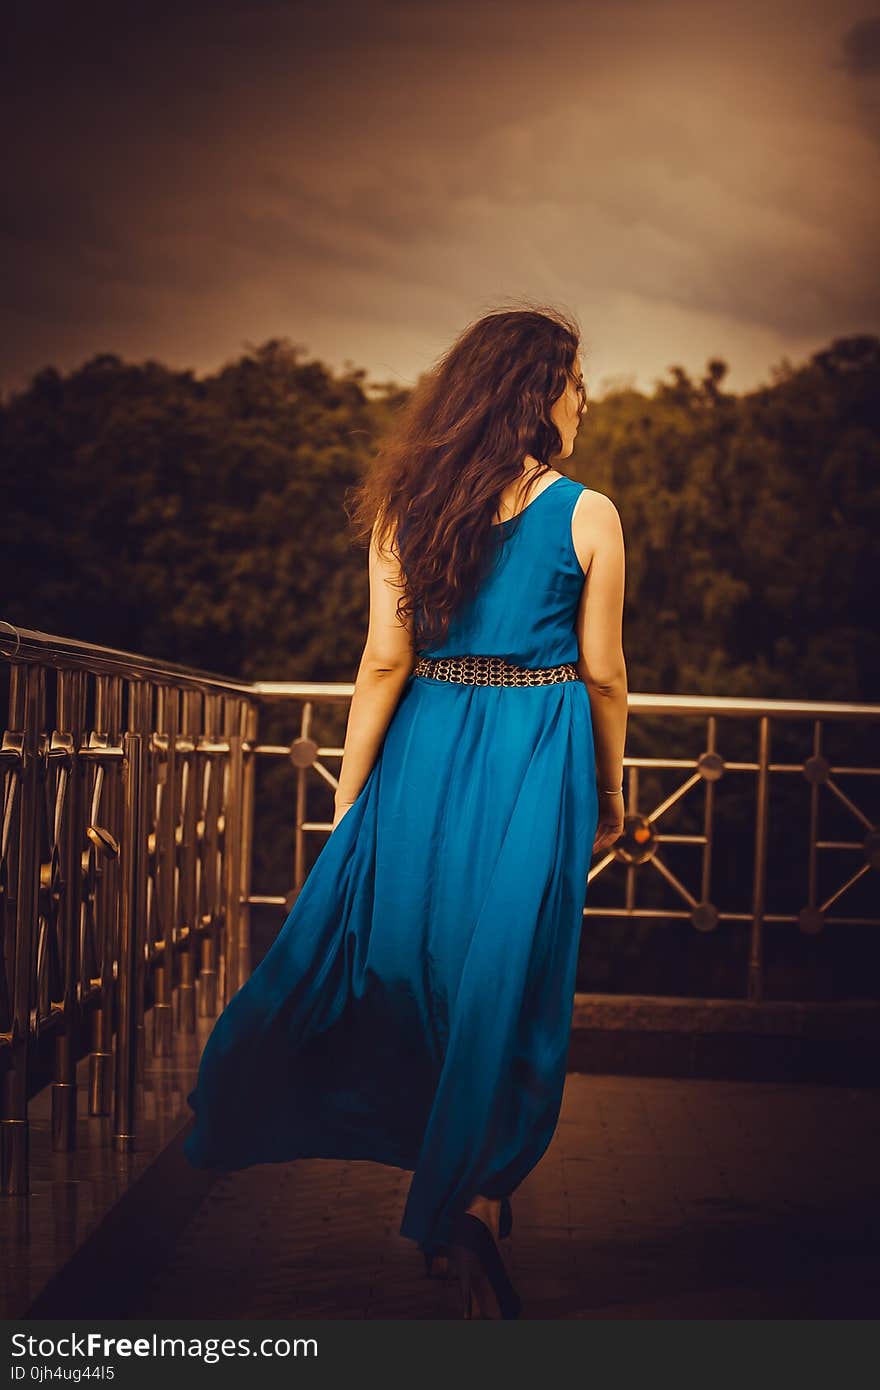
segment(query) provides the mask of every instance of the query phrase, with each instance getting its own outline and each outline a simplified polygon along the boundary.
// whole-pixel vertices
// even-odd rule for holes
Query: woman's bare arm
[[[343,756],[335,798],[336,811],[335,826],[344,810],[354,802],[368,777],[415,660],[410,622],[401,622],[396,615],[396,604],[401,591],[398,587],[400,571],[397,559],[380,554],[376,541],[376,529],[374,525],[369,551],[370,610],[367,636],[356,679],[348,717]]]
[[[590,697],[598,788],[608,791],[621,786],[628,710],[628,685],[622,635],[625,580],[625,549],[621,521],[615,505],[606,495],[590,490],[573,514],[572,535],[575,548],[587,571],[577,615],[579,654],[577,665]],[[622,796],[612,818],[622,828]],[[609,820],[600,803],[600,820]]]

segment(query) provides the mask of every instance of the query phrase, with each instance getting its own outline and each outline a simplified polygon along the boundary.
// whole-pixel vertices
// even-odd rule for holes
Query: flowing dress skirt
[[[541,1157],[556,1127],[564,1082],[586,882],[598,813],[589,694],[580,681],[530,687],[472,686],[410,676],[365,786],[321,849],[272,947],[219,1016],[206,1046],[190,1103],[197,1120],[184,1145],[191,1164],[227,1170],[302,1157],[368,1159],[414,1171],[400,1230],[430,1252],[448,1242],[454,1212],[479,1192],[494,1198],[511,1193]]]

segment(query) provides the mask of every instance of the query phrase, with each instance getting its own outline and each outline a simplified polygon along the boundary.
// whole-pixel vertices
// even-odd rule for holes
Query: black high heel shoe
[[[512,1209],[509,1197],[505,1196],[500,1199],[499,1224],[498,1239],[505,1239],[510,1236],[513,1222]],[[434,1252],[422,1251],[426,1277],[432,1277],[432,1269],[435,1258],[449,1258],[449,1247],[443,1246],[437,1248]],[[451,1263],[445,1277],[449,1278],[451,1271]]]
[[[487,1225],[472,1213],[462,1212],[455,1217],[450,1252],[458,1277],[462,1300],[462,1317],[472,1319],[474,1298],[483,1312],[480,1291],[488,1281],[503,1320],[518,1319],[521,1307],[521,1300],[509,1277],[497,1246]]]

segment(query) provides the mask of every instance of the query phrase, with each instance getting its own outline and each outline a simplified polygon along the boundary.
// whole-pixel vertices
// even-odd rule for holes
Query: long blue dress
[[[184,1145],[191,1165],[228,1170],[303,1157],[368,1159],[413,1171],[400,1231],[430,1252],[449,1242],[453,1213],[480,1192],[492,1198],[510,1194],[540,1159],[557,1125],[564,1083],[582,913],[598,813],[591,708],[581,680],[538,686],[479,686],[410,676],[368,778],[353,804],[325,842],[275,942],[214,1023],[189,1102],[197,1117]],[[583,486],[560,476],[507,522],[492,572],[428,657],[482,652],[536,668],[578,659],[574,620],[585,577],[572,543],[571,516]]]

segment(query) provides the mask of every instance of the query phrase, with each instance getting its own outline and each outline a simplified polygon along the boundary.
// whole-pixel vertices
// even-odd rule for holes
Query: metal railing
[[[314,778],[333,789],[338,778],[328,762],[342,757],[342,746],[320,744],[313,734],[321,707],[347,705],[355,687],[346,683],[244,682],[0,623],[0,655],[8,668],[9,706],[0,754],[3,779],[0,863],[0,1190],[9,1195],[28,1191],[28,1109],[34,1051],[53,1044],[52,1141],[56,1149],[73,1148],[76,1134],[76,1064],[85,1050],[89,1055],[89,1115],[112,1115],[112,1145],[122,1152],[135,1147],[135,1095],[143,1070],[146,1007],[153,1008],[153,1051],[170,1054],[173,1028],[194,1034],[198,1013],[213,1017],[250,973],[250,908],[257,905],[289,906],[308,874],[308,837],[329,833],[332,823],[307,818],[309,791]],[[762,998],[764,926],[791,922],[809,936],[829,925],[880,925],[875,890],[871,912],[845,915],[839,910],[846,894],[880,866],[880,831],[843,781],[880,777],[880,766],[826,757],[825,726],[844,720],[876,754],[880,706],[629,694],[630,729],[640,720],[699,720],[705,734],[695,757],[626,756],[627,814],[624,835],[590,868],[590,884],[623,864],[621,902],[585,905],[585,916],[687,922],[704,933],[727,921],[748,923],[747,999]],[[296,778],[293,893],[261,895],[251,892],[257,760],[292,762]],[[719,781],[731,774],[755,777],[753,851],[749,910],[718,905],[712,895]],[[769,912],[767,902],[769,788],[775,776],[799,776],[807,797],[808,833],[802,848],[802,901],[790,912]],[[753,721],[758,736],[755,757],[725,758],[719,750],[719,720]],[[809,755],[771,761],[771,731],[788,720],[809,728]],[[299,725],[290,743],[259,743],[259,713],[282,703]],[[859,864],[822,895],[819,891],[819,858],[855,854]],[[825,838],[820,829],[823,797],[844,808],[854,830],[848,838]],[[683,834],[664,828],[664,819],[700,790],[699,830]],[[699,853],[690,884],[670,867],[665,846],[689,844]],[[674,903],[650,907],[637,901],[643,872],[657,873]],[[677,785],[646,806],[642,782],[662,771],[679,776]]]
[[[880,896],[875,886],[871,914],[832,911],[861,879],[880,870],[880,826],[842,785],[843,779],[880,779],[880,705],[867,704],[641,694],[629,692],[630,729],[639,717],[661,716],[666,721],[700,721],[705,730],[702,749],[694,757],[625,756],[624,761],[626,815],[624,833],[589,869],[588,885],[606,875],[614,864],[626,866],[620,905],[586,903],[583,916],[689,922],[698,932],[711,933],[723,923],[741,922],[749,925],[746,998],[755,1004],[763,998],[764,926],[791,924],[810,937],[829,927],[880,926]],[[283,700],[301,704],[299,735],[290,747],[262,747],[262,754],[291,757],[298,770],[296,837],[296,890],[301,887],[306,871],[306,835],[330,831],[330,824],[305,820],[306,779],[310,771],[335,787],[336,778],[324,760],[343,756],[341,747],[320,747],[312,736],[315,707],[327,701],[350,700],[354,685],[323,686],[292,682],[256,682],[254,689],[262,701]],[[734,774],[752,774],[755,779],[753,855],[749,909],[719,907],[712,899],[713,851],[716,845],[718,782]],[[799,777],[807,797],[809,826],[803,845],[803,896],[796,910],[775,912],[767,910],[768,822],[771,776]],[[834,761],[825,755],[825,724],[844,723],[865,728],[861,743],[874,753],[874,764]],[[719,723],[723,718],[752,723],[756,730],[755,758],[725,758],[719,750]],[[810,746],[807,756],[780,761],[771,760],[772,728],[791,722],[808,727]],[[664,832],[663,821],[685,798],[702,791],[701,828],[695,833]],[[675,906],[645,907],[636,901],[641,869],[654,870],[671,890]],[[819,855],[839,859],[842,852],[854,853],[860,863],[819,896]],[[852,831],[848,838],[826,838],[821,831],[822,796],[847,809]],[[669,867],[662,847],[677,844],[695,845],[700,853],[689,885]],[[643,804],[642,772],[679,774],[678,784],[647,806]],[[279,897],[260,901],[284,903],[290,900]]]
[[[253,794],[252,761],[245,755],[256,737],[257,701],[250,686],[138,656],[0,624],[0,653],[8,667],[8,712],[0,750],[3,784],[0,853],[0,1066],[0,1191],[16,1195],[28,1191],[28,1106],[34,1050],[54,1049],[51,1118],[53,1148],[75,1147],[77,1110],[75,1070],[84,1046],[89,1052],[89,1115],[112,1115],[112,1145],[121,1152],[134,1148],[137,1086],[143,1075],[145,1011],[148,987],[153,1009],[153,1051],[170,1055],[173,1025],[192,1034],[196,1029],[196,974],[200,976],[199,1005],[202,1014],[216,1014],[221,944],[226,999],[249,972],[248,908]]]

